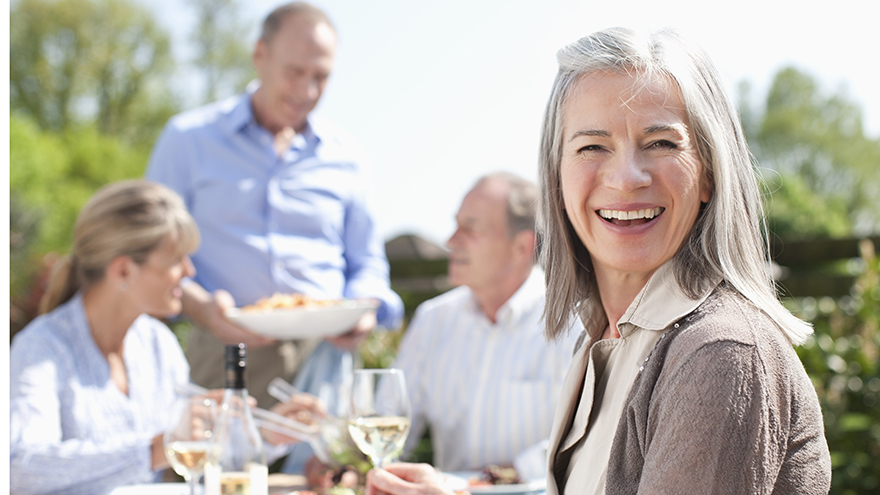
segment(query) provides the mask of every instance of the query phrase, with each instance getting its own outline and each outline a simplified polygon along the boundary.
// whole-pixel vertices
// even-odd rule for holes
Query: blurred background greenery
[[[743,124],[764,181],[771,243],[780,265],[780,279],[789,308],[814,325],[817,334],[798,350],[822,402],[834,466],[832,494],[864,494],[880,492],[880,332],[880,270],[875,252],[880,225],[880,138],[865,135],[860,108],[843,92],[824,92],[813,77],[793,66],[779,69],[765,98],[754,98],[750,82],[742,81],[737,99]],[[11,4],[10,41],[10,337],[34,317],[48,269],[57,255],[67,253],[73,222],[81,206],[99,186],[115,180],[142,176],[152,146],[168,117],[185,108],[173,90],[175,61],[168,33],[147,10],[130,0],[17,0]],[[197,15],[191,38],[195,56],[186,62],[203,80],[205,102],[239,91],[253,76],[235,0],[187,0],[186,5]],[[392,261],[393,286],[405,299],[408,316],[422,300],[439,293],[440,289],[412,289],[402,281],[419,275],[442,276],[442,262]],[[361,351],[365,367],[387,367],[392,361],[404,329],[373,334]],[[175,325],[185,345],[185,323]],[[857,242],[873,235],[874,242]]]

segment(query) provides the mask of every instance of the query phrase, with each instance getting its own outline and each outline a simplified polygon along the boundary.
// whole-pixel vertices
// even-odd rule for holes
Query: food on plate
[[[244,312],[257,312],[278,309],[324,307],[339,304],[342,300],[326,300],[316,299],[306,295],[298,293],[290,294],[275,293],[271,296],[262,298],[250,305],[245,306],[240,309]]]
[[[337,485],[326,490],[325,493],[327,495],[358,495],[359,491],[355,489],[350,487],[346,487]]]
[[[482,469],[478,477],[473,477],[468,480],[470,487],[481,486],[504,485],[509,485],[523,483],[516,469],[512,467],[504,467],[496,465],[489,465]]]
[[[306,464],[305,473],[309,487],[320,495],[360,495],[364,493],[366,479],[365,474],[372,466],[368,464],[362,468],[349,465],[333,468],[322,464],[314,458]]]

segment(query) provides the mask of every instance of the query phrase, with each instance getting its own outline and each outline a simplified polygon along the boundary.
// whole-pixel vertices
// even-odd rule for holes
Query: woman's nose
[[[192,277],[196,274],[196,270],[189,256],[184,256],[184,277]]]
[[[603,183],[606,187],[624,192],[629,192],[648,187],[651,183],[651,175],[647,162],[635,151],[628,151],[626,152],[617,153],[606,162],[603,173]]]

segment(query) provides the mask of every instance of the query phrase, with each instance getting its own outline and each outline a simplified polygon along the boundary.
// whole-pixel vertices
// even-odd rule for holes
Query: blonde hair
[[[40,302],[40,313],[47,313],[67,301],[81,288],[86,288],[103,279],[107,267],[111,261],[120,256],[127,256],[137,263],[144,263],[149,255],[164,240],[169,237],[175,242],[182,253],[193,252],[200,242],[198,228],[178,195],[163,185],[145,180],[127,180],[105,186],[98,190],[81,210],[75,224],[71,253],[57,261],[53,267],[46,290]]]
[[[632,75],[638,84],[659,76],[674,82],[681,94],[705,174],[713,189],[710,201],[704,205],[690,233],[672,260],[676,280],[683,290],[694,297],[708,288],[711,281],[721,277],[768,315],[792,343],[802,344],[812,332],[811,326],[789,313],[779,302],[770,270],[769,249],[765,235],[766,229],[756,173],[736,111],[724,88],[717,70],[703,51],[687,43],[674,31],[664,30],[645,38],[628,29],[614,28],[589,35],[561,49],[557,55],[559,67],[544,117],[539,158],[542,196],[541,211],[545,224],[544,262],[547,288],[545,312],[546,336],[554,339],[564,332],[571,313],[576,312],[586,326],[605,317],[595,293],[596,285],[589,253],[575,232],[564,210],[559,173],[565,104],[573,86],[584,75],[601,71]]]

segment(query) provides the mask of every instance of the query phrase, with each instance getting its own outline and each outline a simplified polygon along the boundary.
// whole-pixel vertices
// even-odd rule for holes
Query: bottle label
[[[218,464],[206,464],[204,471],[204,481],[205,489],[204,491],[205,495],[221,495],[221,487],[220,478],[221,470]]]
[[[224,472],[219,465],[206,465],[204,473],[205,495],[268,495],[268,466],[250,462],[246,471],[238,471]]]
[[[249,469],[251,480],[251,495],[268,495],[268,466],[256,463],[251,463]]]

